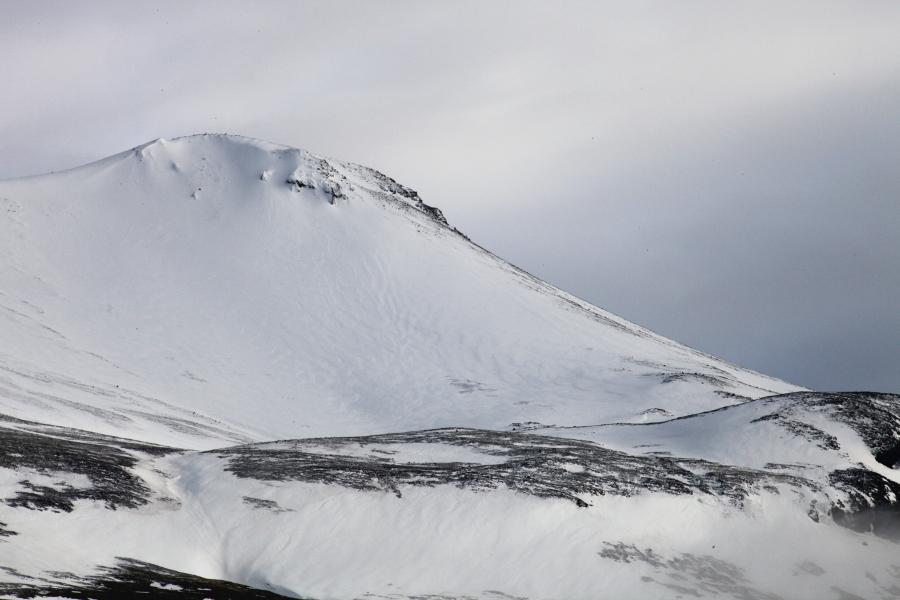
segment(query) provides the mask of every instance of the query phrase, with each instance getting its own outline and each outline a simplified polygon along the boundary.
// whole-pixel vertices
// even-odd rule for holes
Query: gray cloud
[[[644,161],[638,172],[626,173],[589,188],[559,190],[566,202],[542,207],[542,211],[498,214],[490,224],[500,255],[518,254],[521,266],[597,304],[669,336],[732,361],[809,386],[824,389],[899,389],[897,368],[900,357],[900,322],[896,299],[900,297],[900,244],[896,241],[900,219],[900,125],[883,89],[860,89],[758,115],[752,134],[709,136],[700,143],[686,144],[679,156],[664,154]],[[555,217],[557,210],[569,213],[565,218]]]
[[[276,2],[116,3],[5,2],[1,10],[0,178],[75,167],[152,139],[212,131],[249,135],[372,166],[416,189],[474,240],[512,262],[600,306],[712,354],[813,388],[900,391],[900,144],[900,6],[892,2],[761,2],[445,3]]]

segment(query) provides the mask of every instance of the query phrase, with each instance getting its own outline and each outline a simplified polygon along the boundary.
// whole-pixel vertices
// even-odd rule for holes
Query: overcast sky
[[[0,4],[0,179],[65,169],[99,159],[156,138],[215,132],[247,135],[374,167],[415,189],[474,241],[520,267],[609,311],[726,360],[815,389],[900,392],[900,2],[831,1],[501,2],[54,2],[2,0]]]

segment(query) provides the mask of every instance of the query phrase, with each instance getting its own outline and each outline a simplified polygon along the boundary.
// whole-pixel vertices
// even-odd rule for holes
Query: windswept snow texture
[[[167,444],[200,448],[292,437],[370,434],[458,426],[503,430],[524,422],[563,426],[659,420],[648,408],[680,416],[801,388],[736,367],[666,339],[590,305],[532,277],[469,242],[412,190],[373,170],[246,138],[207,134],[169,141],[160,140],[68,172],[0,182],[0,410],[12,415]]]
[[[472,243],[414,191],[371,169],[241,137],[208,135],[152,143],[68,172],[0,182],[0,598],[305,598],[319,600],[639,600],[687,597],[787,600],[900,599],[900,397],[886,394],[814,392],[734,366],[645,330],[537,280]]]

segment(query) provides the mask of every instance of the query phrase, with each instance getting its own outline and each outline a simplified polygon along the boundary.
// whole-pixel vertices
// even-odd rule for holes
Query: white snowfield
[[[644,411],[658,407],[677,417],[736,403],[731,394],[752,398],[804,389],[724,362],[671,341],[599,309],[534,278],[476,246],[424,209],[412,192],[369,169],[246,138],[206,135],[152,143],[69,172],[0,182],[0,337],[0,411],[41,421],[191,447],[215,447],[225,440],[368,434],[452,426],[504,429],[521,422],[568,426],[647,420]]]
[[[900,397],[883,394],[819,394],[718,360],[623,320],[532,277],[470,242],[409,189],[370,169],[247,138],[207,134],[148,144],[72,171],[0,182],[0,598],[224,598],[573,600],[703,598],[844,600],[900,598]]]

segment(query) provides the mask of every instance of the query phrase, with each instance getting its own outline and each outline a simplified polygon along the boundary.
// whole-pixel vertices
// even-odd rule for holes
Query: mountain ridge
[[[496,429],[527,421],[563,425],[646,419],[645,411],[656,408],[678,415],[734,403],[735,399],[802,389],[697,352],[592,306],[529,275],[464,239],[413,191],[374,170],[251,139],[226,136],[197,136],[149,143],[92,164],[50,176],[0,182],[0,195],[7,207],[2,246],[7,338],[23,341],[15,361],[111,393],[127,388],[135,411],[147,413],[143,396],[199,414],[258,440],[303,435],[363,434],[461,425]],[[41,394],[27,378],[15,376],[11,384]],[[96,407],[134,421],[136,417],[106,403]],[[260,408],[248,418],[243,407],[248,401]],[[294,428],[286,427],[284,416],[291,414]],[[55,337],[49,346],[34,340]]]

